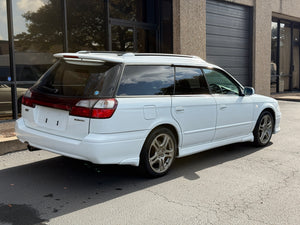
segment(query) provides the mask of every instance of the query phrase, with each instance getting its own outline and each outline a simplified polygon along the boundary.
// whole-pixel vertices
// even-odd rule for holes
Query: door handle
[[[179,106],[174,109],[178,112],[180,112],[184,111],[184,108],[182,106]]]
[[[220,110],[223,110],[227,108],[227,105],[221,105],[220,108]]]

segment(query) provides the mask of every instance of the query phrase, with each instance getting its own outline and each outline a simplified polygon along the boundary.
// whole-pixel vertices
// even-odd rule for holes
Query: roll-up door
[[[206,7],[206,41],[207,61],[217,65],[223,68],[233,75],[238,81],[244,85],[251,85],[252,81],[252,62],[251,58],[252,56],[251,52],[252,46],[252,20],[251,22],[252,15],[252,11],[250,7],[214,0],[207,0]]]

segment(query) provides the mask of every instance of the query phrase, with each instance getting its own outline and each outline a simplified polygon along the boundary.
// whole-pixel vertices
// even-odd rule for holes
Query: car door
[[[182,132],[182,145],[180,146],[183,150],[182,155],[185,155],[184,150],[189,151],[188,148],[211,142],[214,136],[216,121],[216,103],[214,98],[210,94],[202,72],[200,68],[186,67],[175,67],[175,92],[172,98],[172,114],[174,118],[180,125]]]
[[[214,141],[220,141],[233,138],[240,137],[248,135],[251,131],[253,116],[253,104],[251,98],[248,96],[241,96],[241,88],[239,84],[230,76],[224,72],[220,70],[207,69],[203,69],[205,76],[207,82],[210,88],[212,94],[217,104],[217,115],[216,130],[215,134]]]

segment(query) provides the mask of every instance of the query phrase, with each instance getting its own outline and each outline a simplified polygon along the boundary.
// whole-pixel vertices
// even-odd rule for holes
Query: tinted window
[[[174,85],[173,86],[174,81],[173,70],[168,66],[126,66],[122,77],[118,92],[118,95],[169,95],[173,93]]]
[[[175,94],[179,95],[182,94],[208,94],[209,92],[205,79],[202,73],[201,69],[197,68],[183,67],[176,67],[176,79],[175,90]]]
[[[60,61],[43,76],[35,86],[39,90],[43,92],[56,95],[82,97],[112,97],[114,93],[117,82],[117,76],[120,66],[115,64],[107,63],[103,64],[97,63],[85,63],[71,62]]]
[[[239,95],[239,89],[237,85],[229,78],[224,74],[218,71],[213,70],[209,69],[203,69],[204,73],[205,73],[205,77],[208,84],[212,93],[215,94],[232,94]]]

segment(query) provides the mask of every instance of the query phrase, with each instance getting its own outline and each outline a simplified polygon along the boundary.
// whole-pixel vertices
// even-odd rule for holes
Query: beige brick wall
[[[253,78],[253,82],[252,84],[258,94],[270,95],[270,73],[271,51],[271,26],[272,14],[270,8],[269,1],[256,1],[254,5],[253,16],[253,75],[252,73]]]
[[[206,27],[205,29],[206,21],[206,15],[205,11],[206,7],[206,1],[200,0],[173,0],[173,35],[174,49],[174,53],[183,54],[196,55],[205,58],[206,56]]]
[[[270,95],[270,72],[271,50],[271,27],[272,15],[278,17],[296,21],[300,21],[300,0],[223,0],[225,1],[249,6],[253,7],[253,86],[258,94]],[[197,55],[205,59],[206,57],[206,35],[205,31],[206,17],[206,0],[173,0],[174,30],[174,53],[189,54]]]

